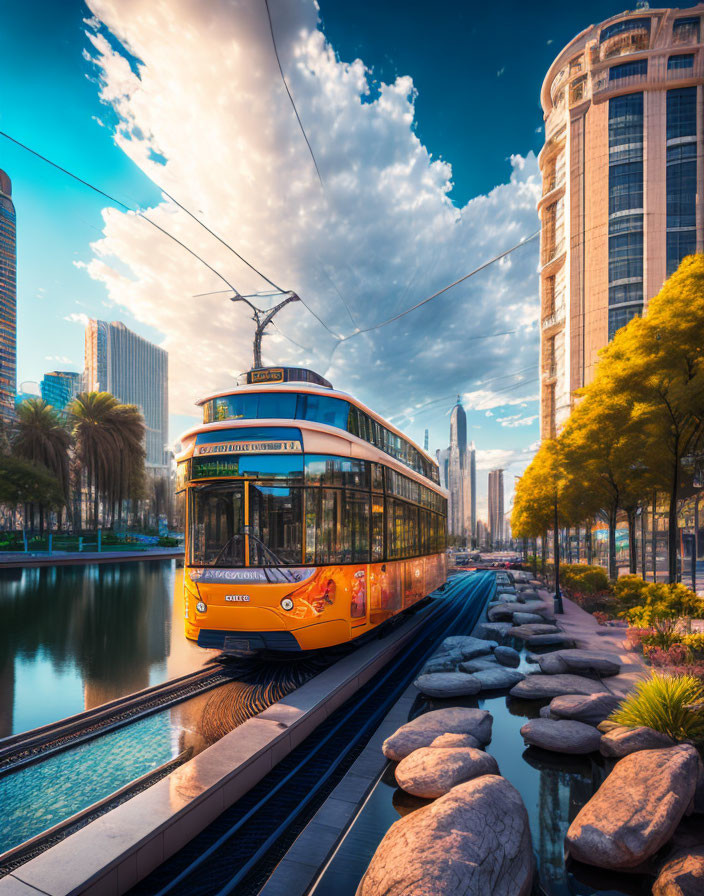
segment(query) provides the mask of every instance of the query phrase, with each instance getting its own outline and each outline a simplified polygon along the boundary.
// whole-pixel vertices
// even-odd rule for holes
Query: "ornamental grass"
[[[690,740],[695,741],[704,741],[704,683],[691,674],[671,675],[654,672],[651,677],[637,684],[633,693],[626,697],[617,710],[609,717],[609,721],[631,728],[643,726],[651,728],[669,736],[676,741]]]

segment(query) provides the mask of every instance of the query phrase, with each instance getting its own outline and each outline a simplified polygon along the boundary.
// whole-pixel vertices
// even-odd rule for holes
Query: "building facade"
[[[704,180],[704,48],[701,44],[704,3],[684,10],[643,8],[620,14],[586,29],[562,50],[546,75],[540,96],[545,119],[545,143],[539,157],[543,189],[538,207],[541,221],[540,291],[541,295],[541,437],[555,437],[570,414],[575,390],[592,381],[599,350],[634,316],[640,314],[686,255],[704,250],[704,210],[696,195]]]
[[[17,385],[16,340],[16,217],[12,196],[12,187],[11,180],[5,172],[0,169],[0,420],[8,421],[13,418]]]
[[[450,420],[450,444],[448,448],[436,451],[436,455],[440,470],[440,485],[449,492],[448,505],[448,533],[466,541],[469,547],[476,539],[476,453],[474,443],[467,445],[467,425],[466,414],[458,398],[452,410]]]
[[[471,441],[466,451],[463,486],[463,499],[464,525],[468,545],[473,546],[476,542],[477,535],[476,528],[477,519],[476,514],[476,501],[477,497],[476,482],[476,451],[474,443]]]
[[[58,411],[63,411],[71,400],[76,397],[82,389],[83,378],[81,374],[69,371],[55,371],[45,374],[40,384],[41,397]]]
[[[499,547],[504,541],[504,494],[503,469],[497,469],[489,472],[488,477],[488,499],[489,533],[493,548]]]
[[[162,469],[168,466],[168,353],[131,331],[122,323],[90,320],[86,328],[84,388],[88,391],[108,391],[122,402],[137,405],[143,413],[146,426],[146,462],[149,467]]]

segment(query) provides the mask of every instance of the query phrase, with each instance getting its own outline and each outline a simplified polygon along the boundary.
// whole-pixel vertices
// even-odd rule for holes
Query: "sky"
[[[315,160],[315,165],[279,74],[263,0],[61,0],[30,0],[5,6],[0,41],[0,129],[150,218],[206,260],[216,274],[156,229],[0,137],[0,165],[12,178],[18,230],[18,381],[38,381],[49,369],[83,369],[83,328],[88,317],[118,320],[169,350],[171,437],[195,422],[194,400],[231,384],[233,376],[250,366],[252,327],[245,305],[228,301],[229,285],[247,294],[270,286],[161,192],[167,191],[278,286],[296,291],[306,303],[287,306],[264,342],[264,362],[311,366],[388,418],[420,444],[428,427],[431,451],[448,445],[450,409],[460,394],[468,416],[468,435],[478,447],[479,517],[486,515],[486,471],[505,466],[507,501],[538,440],[538,244],[535,240],[392,325],[339,342],[333,336],[349,336],[406,309],[536,232],[540,182],[536,157],[544,139],[539,94],[544,74],[561,48],[582,29],[622,10],[616,3],[469,4],[462,1],[269,0],[279,57]]]

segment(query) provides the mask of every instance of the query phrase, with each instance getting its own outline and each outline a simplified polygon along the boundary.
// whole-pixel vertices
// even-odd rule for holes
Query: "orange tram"
[[[184,583],[185,633],[202,646],[242,656],[268,651],[294,652],[325,648],[355,640],[416,603],[446,581],[447,493],[440,487],[437,463],[389,423],[311,370],[291,368],[261,368],[243,375],[234,389],[202,399],[203,423],[181,436],[182,452],[178,458],[178,491],[186,497],[186,549]]]

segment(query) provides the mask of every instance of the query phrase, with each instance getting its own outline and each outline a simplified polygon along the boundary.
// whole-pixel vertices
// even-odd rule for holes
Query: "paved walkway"
[[[621,672],[616,676],[604,678],[603,683],[608,690],[616,696],[623,697],[632,689],[635,683],[648,675],[649,670],[640,654],[627,650],[624,644],[625,627],[600,626],[591,614],[563,596],[564,615],[556,614],[557,625],[573,640],[578,648],[603,653],[612,657],[621,664]],[[546,597],[552,598],[552,593],[540,592]]]
[[[155,548],[142,550],[108,550],[100,552],[73,552],[55,551],[50,554],[46,552],[8,552],[0,554],[0,569],[7,568],[26,568],[48,566],[73,565],[80,565],[100,563],[111,563],[132,562],[167,559],[182,559],[184,555],[183,548]]]

